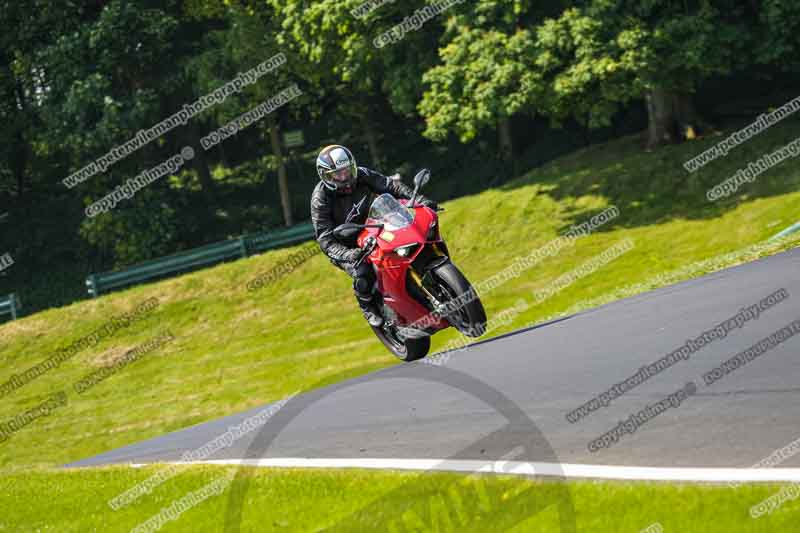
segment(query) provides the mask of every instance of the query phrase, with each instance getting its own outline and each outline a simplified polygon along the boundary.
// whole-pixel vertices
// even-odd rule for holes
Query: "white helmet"
[[[346,147],[339,145],[331,145],[322,149],[317,158],[316,167],[320,178],[325,186],[330,190],[339,192],[350,193],[355,186],[357,178],[357,167],[355,159],[353,155]]]

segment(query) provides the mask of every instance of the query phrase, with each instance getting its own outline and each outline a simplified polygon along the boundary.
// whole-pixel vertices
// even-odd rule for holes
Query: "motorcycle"
[[[470,283],[450,259],[449,251],[439,232],[439,218],[436,211],[415,203],[418,192],[430,180],[430,171],[424,168],[413,178],[415,186],[411,200],[399,200],[387,193],[379,196],[372,202],[365,224],[344,223],[333,230],[334,236],[341,241],[354,240],[364,250],[361,260],[370,263],[376,271],[377,285],[376,304],[384,319],[383,326],[372,328],[376,336],[395,356],[404,361],[413,361],[425,357],[430,349],[430,335],[452,326],[469,337],[477,337],[485,333],[487,318],[482,304]]]

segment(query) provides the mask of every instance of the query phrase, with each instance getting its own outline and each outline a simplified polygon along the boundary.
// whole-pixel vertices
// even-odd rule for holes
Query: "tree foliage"
[[[0,217],[4,217],[2,253],[11,251],[36,274],[50,264],[74,263],[82,271],[109,269],[271,225],[287,207],[305,217],[308,190],[314,186],[313,154],[322,142],[346,142],[368,149],[372,164],[397,168],[441,164],[453,176],[498,153],[510,159],[531,144],[531,131],[543,127],[589,130],[607,128],[633,109],[648,110],[650,124],[639,124],[651,149],[704,132],[707,110],[694,104],[711,99],[705,92],[727,80],[754,79],[768,87],[794,78],[800,70],[800,4],[794,0],[586,0],[579,1],[487,0],[454,3],[432,18],[418,19],[427,1],[303,0],[30,0],[24,3],[0,0],[0,122]],[[105,153],[279,52],[286,55],[287,64],[76,186],[68,189],[61,181]],[[179,152],[183,146],[193,146],[198,156],[175,176],[165,177],[103,216],[86,219],[84,208],[132,177]],[[304,95],[206,153],[198,139],[296,82]],[[280,145],[280,129],[303,129],[309,142],[291,155]],[[376,47],[377,38],[416,17],[418,23],[395,42]],[[19,274],[14,283],[35,284],[35,274]]]

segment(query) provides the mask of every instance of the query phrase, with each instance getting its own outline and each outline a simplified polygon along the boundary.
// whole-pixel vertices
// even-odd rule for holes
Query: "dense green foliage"
[[[363,4],[363,0],[96,0],[0,2],[0,255],[9,252],[16,263],[0,275],[0,293],[20,292],[26,313],[85,297],[84,278],[89,272],[107,270],[215,241],[308,218],[308,197],[317,180],[312,161],[320,146],[335,142],[351,146],[362,164],[407,177],[424,165],[438,176],[428,194],[441,200],[503,184],[521,170],[581,147],[631,132],[644,131],[642,146],[651,148],[705,134],[729,118],[741,118],[781,104],[798,93],[800,8],[794,0],[767,0],[743,3],[732,0],[587,0],[579,2],[487,0],[454,3],[434,16],[421,16],[424,0]],[[284,54],[287,62],[72,187],[62,181],[100,157],[278,53]],[[177,171],[154,182],[107,213],[87,219],[84,209],[143,171],[161,163],[187,146],[193,147],[197,157]],[[304,94],[207,151],[201,148],[200,139],[295,82]],[[289,149],[281,141],[281,133],[298,128],[305,133],[305,146]],[[410,16],[417,23],[394,42],[375,44]],[[737,105],[741,101],[760,102],[747,109]]]

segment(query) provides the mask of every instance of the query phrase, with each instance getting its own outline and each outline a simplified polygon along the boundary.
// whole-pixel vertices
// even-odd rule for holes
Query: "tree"
[[[556,1],[534,2],[527,0],[479,0],[459,8],[447,25],[448,30],[442,38],[443,46],[439,49],[440,63],[426,72],[423,81],[428,89],[420,102],[419,109],[426,122],[425,136],[442,141],[452,130],[462,142],[470,142],[483,129],[493,129],[497,131],[498,147],[497,152],[508,165],[513,161],[514,143],[511,131],[511,118],[519,114],[534,116],[542,113],[543,83],[542,77],[533,63],[536,54],[535,43],[535,29],[546,17],[560,14],[562,2]]]
[[[0,199],[3,195],[12,196],[19,205],[27,193],[42,185],[49,173],[40,171],[54,165],[52,146],[46,144],[47,139],[42,135],[43,117],[42,102],[46,88],[43,79],[43,72],[39,57],[40,52],[53,42],[58,34],[69,32],[78,27],[84,17],[92,15],[83,8],[66,14],[47,1],[36,1],[30,6],[11,1],[1,1],[0,11],[3,15],[4,30],[0,36],[0,122],[4,125],[0,132]]]
[[[237,73],[246,71],[267,60],[282,51],[274,37],[279,30],[273,10],[266,4],[249,5],[232,3],[225,9],[225,16],[228,23],[226,27],[209,33],[204,52],[192,61],[198,73],[197,80],[199,89],[209,91],[235,77]],[[238,98],[232,98],[217,110],[215,115],[221,125],[273,96],[290,85],[296,77],[294,61],[290,59],[285,65],[259,79],[257,83],[246,88]],[[264,140],[269,142],[273,154],[276,159],[281,203],[285,226],[291,226],[294,222],[290,201],[287,169],[280,134],[281,116],[287,112],[279,110],[268,115],[261,126]],[[302,98],[286,104],[289,108],[309,105]]]
[[[303,78],[312,86],[318,89],[317,97],[321,104],[318,112],[334,112],[351,121],[369,148],[373,164],[378,165],[385,156],[381,148],[382,140],[380,128],[375,126],[375,117],[385,115],[389,110],[407,117],[416,115],[415,107],[422,93],[418,81],[427,68],[435,64],[438,35],[443,31],[441,20],[429,21],[417,31],[410,32],[399,42],[379,48],[375,46],[375,38],[401,22],[425,4],[419,0],[402,4],[388,3],[359,16],[354,16],[354,10],[363,4],[363,0],[323,0],[310,3],[299,0],[268,0],[283,24],[277,39],[283,49],[290,50],[303,64]]]
[[[497,128],[500,154],[505,161],[509,162],[514,154],[509,122],[511,117],[520,112],[535,113],[535,102],[542,91],[540,77],[527,63],[533,52],[533,40],[530,30],[519,30],[510,35],[498,31],[461,27],[452,41],[440,51],[442,64],[429,70],[422,79],[429,87],[418,108],[426,120],[425,135],[435,140],[444,140],[453,131],[463,143],[473,140],[482,128]]]
[[[119,161],[69,189],[59,181],[137,135],[138,131],[152,127],[195,99],[185,66],[206,29],[200,24],[179,21],[182,5],[174,0],[168,0],[155,9],[149,2],[113,0],[93,10],[83,11],[83,19],[69,31],[60,31],[54,42],[40,51],[35,59],[42,89],[39,93],[43,118],[42,141],[66,163],[59,168],[52,187],[65,192],[76,203],[88,204],[107,194],[116,186],[175,155],[185,145],[189,129],[180,127],[140,147]],[[179,247],[179,232],[163,231],[155,236],[161,245],[151,246],[141,233],[149,231],[139,223],[147,216],[161,221],[153,227],[174,227],[181,220],[172,206],[185,199],[170,188],[168,178],[163,178],[110,212],[95,218],[83,218],[81,233],[105,261],[116,264],[149,258]]]
[[[546,108],[553,118],[572,116],[592,127],[607,126],[616,111],[635,100],[646,100],[649,119],[647,142],[649,148],[694,136],[700,123],[690,97],[711,76],[730,73],[745,58],[752,43],[752,33],[742,17],[744,8],[732,0],[706,1],[690,6],[691,2],[678,3],[666,0],[636,1],[593,0],[582,7],[565,10],[560,17],[546,21],[537,30],[536,46],[537,50],[536,65],[546,80]]]
[[[797,73],[800,69],[800,40],[798,36],[800,32],[800,3],[793,0],[766,0],[760,1],[752,0],[750,4],[749,16],[755,15],[756,25],[756,34],[753,63],[760,66],[777,67],[780,71]]]
[[[635,101],[646,101],[649,119],[647,147],[694,136],[703,124],[693,106],[692,96],[710,76],[730,73],[752,57],[747,52],[753,42],[753,28],[744,20],[745,8],[730,0],[695,2],[604,0],[592,0],[564,10],[557,3],[541,4],[536,11],[526,2],[507,0],[478,1],[470,17],[463,14],[453,24],[450,42],[439,51],[443,62],[426,73],[424,80],[429,87],[419,107],[427,122],[426,135],[439,140],[453,130],[464,143],[473,139],[480,129],[497,127],[501,153],[509,156],[508,120],[517,113],[547,116],[555,126],[570,118],[590,129],[608,126],[615,114]]]

